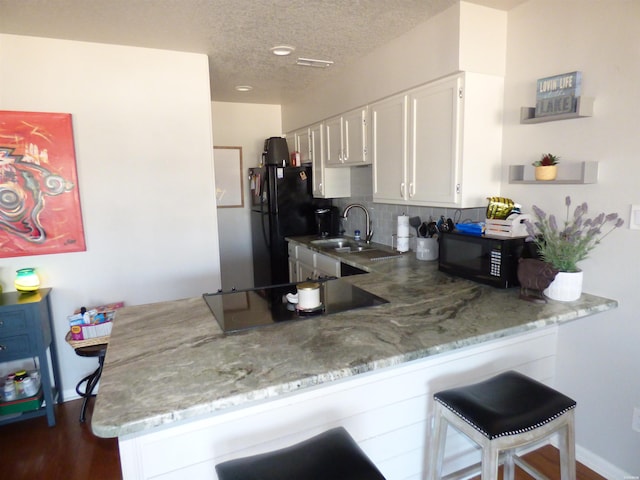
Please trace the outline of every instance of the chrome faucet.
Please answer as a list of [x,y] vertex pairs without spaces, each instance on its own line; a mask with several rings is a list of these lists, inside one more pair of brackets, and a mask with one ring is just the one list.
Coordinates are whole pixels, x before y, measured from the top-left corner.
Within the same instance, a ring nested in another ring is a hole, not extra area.
[[342,218],[347,218],[350,210],[355,207],[360,208],[364,212],[366,225],[365,226],[365,242],[370,243],[373,236],[373,231],[369,213],[365,206],[361,204],[348,204],[345,208],[342,214]]

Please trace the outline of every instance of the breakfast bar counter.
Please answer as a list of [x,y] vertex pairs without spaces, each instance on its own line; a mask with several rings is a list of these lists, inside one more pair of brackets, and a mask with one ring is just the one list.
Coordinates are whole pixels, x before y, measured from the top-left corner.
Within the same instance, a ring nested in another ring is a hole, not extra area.
[[[96,436],[119,437],[124,478],[151,478],[172,471],[191,477],[215,478],[211,466],[219,460],[301,438],[328,425],[352,423],[351,430],[357,440],[369,443],[375,461],[375,445],[402,423],[382,430],[377,421],[373,432],[360,426],[366,415],[377,418],[388,405],[397,405],[400,412],[407,408],[400,405],[412,398],[421,398],[416,417],[405,424],[420,425],[420,444],[424,444],[430,396],[437,386],[466,381],[505,368],[535,369],[543,380],[553,380],[555,348],[555,330],[558,324],[615,308],[618,302],[584,293],[576,302],[536,304],[519,300],[518,289],[501,290],[449,276],[438,271],[436,262],[420,262],[411,254],[362,266],[371,272],[344,279],[387,300],[387,304],[329,315],[323,315],[225,335],[221,330],[202,297],[122,308],[113,328],[91,424]],[[200,454],[182,452],[176,464],[168,460],[159,444],[172,451],[189,439],[193,434],[207,445]],[[379,458],[393,479],[393,462],[387,447]],[[453,371],[433,366],[450,358],[459,362]],[[392,391],[400,393],[383,406],[376,400]],[[535,352],[530,357],[525,354],[531,333]],[[369,396],[367,382],[373,382],[382,389]],[[412,379],[394,386],[384,382],[400,382],[399,378]],[[474,352],[484,355],[468,363]],[[274,414],[266,419],[262,417],[273,407]],[[522,338],[522,345],[510,348]]]

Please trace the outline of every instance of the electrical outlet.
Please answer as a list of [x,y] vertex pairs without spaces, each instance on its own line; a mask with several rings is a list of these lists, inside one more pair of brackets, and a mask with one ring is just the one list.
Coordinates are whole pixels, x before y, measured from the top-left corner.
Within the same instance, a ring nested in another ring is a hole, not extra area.
[[632,429],[635,431],[640,433],[640,407],[636,406],[634,409],[633,413],[632,424]]

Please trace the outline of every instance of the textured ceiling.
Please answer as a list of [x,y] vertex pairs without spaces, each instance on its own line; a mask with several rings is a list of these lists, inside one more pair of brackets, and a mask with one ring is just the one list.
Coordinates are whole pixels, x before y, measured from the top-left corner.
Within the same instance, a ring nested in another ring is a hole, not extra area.
[[[281,104],[312,87],[314,83],[326,81],[351,62],[455,4],[458,0],[55,0],[0,0],[0,33],[5,33],[203,53],[209,56],[212,99],[219,101]],[[295,66],[297,57],[331,60],[336,64],[326,69]],[[474,2],[506,10],[526,0],[470,0]],[[277,57],[269,52],[270,47],[282,44],[295,46],[296,50],[290,57]],[[234,90],[235,85],[253,85],[252,92],[240,93]]]

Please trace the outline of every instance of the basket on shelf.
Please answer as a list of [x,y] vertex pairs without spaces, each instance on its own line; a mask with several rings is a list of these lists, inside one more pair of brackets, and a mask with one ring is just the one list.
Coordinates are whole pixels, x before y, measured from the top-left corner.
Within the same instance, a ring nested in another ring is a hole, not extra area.
[[72,340],[71,335],[71,331],[68,331],[65,337],[66,342],[71,345],[74,349],[77,348],[90,346],[102,344],[108,344],[110,336],[105,336],[92,338],[84,340]]

